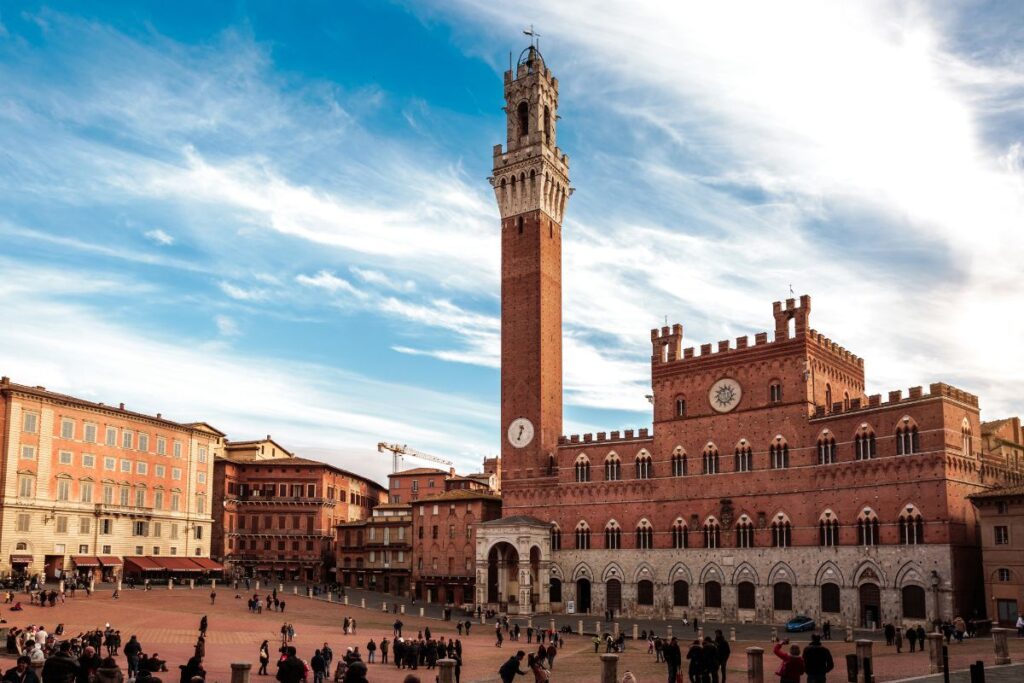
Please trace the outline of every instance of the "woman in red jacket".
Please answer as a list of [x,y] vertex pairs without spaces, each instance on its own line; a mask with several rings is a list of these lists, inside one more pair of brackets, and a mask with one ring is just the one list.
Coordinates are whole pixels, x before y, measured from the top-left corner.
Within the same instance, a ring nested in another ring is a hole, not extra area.
[[782,660],[780,667],[776,673],[780,678],[780,683],[799,683],[802,676],[805,672],[805,668],[803,659],[800,655],[800,648],[795,645],[790,645],[788,654],[783,651],[783,645],[789,645],[789,640],[785,639],[775,645],[773,650],[774,654]]

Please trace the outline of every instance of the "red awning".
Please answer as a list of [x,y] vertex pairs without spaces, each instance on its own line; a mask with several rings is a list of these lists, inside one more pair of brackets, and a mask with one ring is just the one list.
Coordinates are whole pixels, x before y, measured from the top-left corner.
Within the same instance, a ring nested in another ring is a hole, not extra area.
[[122,566],[122,562],[120,558],[112,556],[99,556],[98,559],[103,567],[109,568]]
[[157,563],[151,558],[147,556],[132,556],[124,558],[126,564],[131,566],[140,571],[161,571],[165,568]]
[[31,564],[33,560],[33,556],[29,555],[11,555],[11,564]]
[[100,567],[100,561],[98,557],[92,556],[73,556],[71,558],[74,563],[76,568],[85,568]]
[[174,572],[199,572],[203,569],[186,557],[160,556],[155,556],[149,558],[161,566],[161,568]]
[[224,568],[222,564],[205,557],[191,557],[190,560],[200,566],[205,571],[223,571]]

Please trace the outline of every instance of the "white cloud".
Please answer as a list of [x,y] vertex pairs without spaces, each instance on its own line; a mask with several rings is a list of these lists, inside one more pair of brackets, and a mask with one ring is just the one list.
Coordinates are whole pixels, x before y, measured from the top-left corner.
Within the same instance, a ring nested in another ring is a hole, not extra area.
[[219,315],[214,318],[219,335],[223,337],[228,337],[237,336],[240,332],[239,326],[235,320],[228,316],[224,315]]
[[262,288],[248,288],[222,281],[217,284],[222,292],[231,298],[238,301],[249,302],[258,302],[265,301],[270,298],[270,292]]
[[380,271],[352,266],[350,269],[355,275],[365,282],[379,287],[395,291],[408,293],[416,290],[416,285],[413,280],[397,278]]
[[162,229],[153,229],[145,233],[145,236],[159,245],[166,246],[173,245],[176,240]]
[[295,277],[295,281],[304,286],[322,289],[333,294],[343,292],[354,296],[359,299],[364,299],[368,296],[344,279],[336,276],[328,271],[322,270],[312,276],[301,274]]

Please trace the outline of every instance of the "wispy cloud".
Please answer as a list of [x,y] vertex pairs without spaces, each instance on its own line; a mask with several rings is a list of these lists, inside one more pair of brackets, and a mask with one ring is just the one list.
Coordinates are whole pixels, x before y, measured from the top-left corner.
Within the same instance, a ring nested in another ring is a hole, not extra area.
[[225,315],[217,315],[214,320],[219,334],[223,337],[230,337],[237,336],[240,332],[237,322],[230,317]]
[[253,287],[244,287],[232,283],[221,281],[218,285],[221,291],[232,299],[245,302],[260,302],[265,301],[271,297],[269,290],[263,288]]
[[349,282],[325,270],[321,270],[313,276],[300,274],[295,277],[295,281],[301,285],[314,288],[321,289],[333,294],[346,293],[360,299],[365,299],[368,295],[355,287]]
[[174,238],[162,229],[153,229],[145,233],[145,236],[159,245],[164,246],[169,246],[174,244],[175,240]]

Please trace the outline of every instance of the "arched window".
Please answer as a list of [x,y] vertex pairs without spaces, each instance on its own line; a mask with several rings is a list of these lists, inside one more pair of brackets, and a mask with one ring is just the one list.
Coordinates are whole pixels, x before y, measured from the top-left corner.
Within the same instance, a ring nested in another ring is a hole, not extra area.
[[792,610],[792,585],[786,582],[780,582],[773,585],[773,609],[779,611],[787,611]]
[[752,451],[748,442],[743,438],[738,444],[735,450],[735,471],[740,472],[747,472],[752,471],[753,467]]
[[782,402],[782,387],[781,383],[777,381],[773,381],[769,386],[769,402],[772,404],[777,404]]
[[902,602],[903,619],[926,619],[926,595],[923,587],[914,585],[909,585],[902,588],[901,594]]
[[606,457],[604,465],[605,467],[605,479],[608,481],[617,481],[621,479],[621,462],[617,454],[611,453]]
[[823,547],[834,547],[839,545],[839,525],[838,520],[831,510],[826,510],[819,519],[819,545]]
[[654,588],[653,583],[649,580],[640,580],[637,584],[637,604],[643,606],[650,606],[654,604]]
[[962,438],[962,454],[966,457],[971,457],[973,454],[973,441],[972,430],[969,422],[966,417],[963,421],[961,430]]
[[685,398],[677,397],[675,401],[675,417],[686,417],[686,402]]
[[844,409],[849,409],[850,403],[850,397],[848,392],[844,391],[843,398],[843,403]]
[[636,528],[635,535],[636,548],[641,549],[648,550],[653,548],[653,529],[647,519],[642,519]]
[[879,545],[879,522],[876,514],[869,508],[865,508],[858,518],[857,525],[858,545],[867,546]]
[[908,505],[901,513],[898,519],[899,532],[900,536],[900,544],[913,545],[924,543],[924,528],[923,519],[919,511],[912,505]]
[[858,431],[854,439],[856,460],[868,460],[877,457],[876,437],[873,430],[866,426],[862,426]]
[[518,106],[517,111],[517,115],[519,127],[519,136],[525,136],[529,134],[529,106],[527,102],[523,101]]
[[713,518],[708,518],[703,527],[704,548],[721,548],[721,531],[719,523]]
[[920,446],[918,430],[916,425],[910,422],[908,418],[904,418],[903,424],[898,427],[896,431],[896,441],[897,455],[908,455],[920,452]]
[[651,457],[645,452],[641,452],[636,458],[635,462],[636,476],[637,479],[649,479],[652,475],[652,466]]
[[679,549],[688,548],[688,530],[686,525],[681,518],[677,518],[672,528],[672,547],[675,549]]
[[756,589],[754,584],[749,581],[742,581],[737,586],[737,607],[740,609],[752,610],[756,608]]
[[712,608],[721,608],[721,584],[716,581],[709,581],[704,583],[704,599],[705,607]]
[[830,433],[826,431],[819,438],[817,446],[818,460],[818,465],[834,464],[836,461],[836,444],[835,440]]
[[618,523],[613,520],[606,525],[604,532],[605,540],[605,548],[611,550],[617,550],[621,548],[621,529],[618,524]]
[[557,524],[553,524],[551,530],[550,534],[551,548],[553,550],[561,550],[561,533],[560,529]]
[[769,449],[770,467],[773,469],[784,469],[789,467],[789,452],[788,445],[781,436],[777,436],[774,441],[770,444]]
[[574,465],[575,477],[575,482],[590,482],[590,462],[588,457],[584,454],[580,454],[577,458]]
[[671,461],[672,463],[672,476],[683,476],[687,475],[687,456],[681,447],[677,447],[673,452]]
[[549,601],[552,603],[558,603],[562,602],[562,585],[560,579],[552,577],[549,583]]
[[834,583],[824,583],[820,589],[821,611],[825,613],[841,613],[841,594],[839,586]]
[[791,546],[791,523],[787,516],[783,513],[778,513],[771,524],[772,547],[787,548]]
[[754,526],[748,515],[742,515],[736,525],[736,548],[750,548],[754,547]]
[[544,107],[544,132],[546,144],[551,144],[552,132],[550,108],[546,105]]
[[825,401],[826,411],[832,411],[832,390],[830,384],[826,384],[825,391]]
[[716,474],[720,472],[719,465],[719,453],[717,448],[712,444],[708,444],[703,451],[702,460],[702,474]]
[[673,606],[680,607],[680,606],[684,607],[689,606],[689,586],[687,581],[683,580],[678,580],[673,583]]
[[590,539],[591,533],[589,527],[585,521],[580,521],[575,530],[575,546],[577,550],[589,550],[591,546]]

